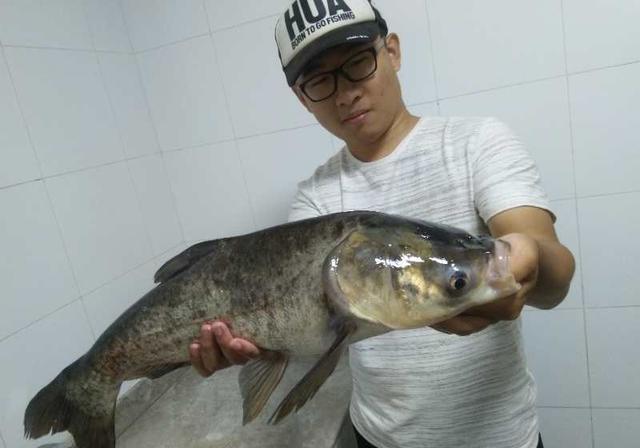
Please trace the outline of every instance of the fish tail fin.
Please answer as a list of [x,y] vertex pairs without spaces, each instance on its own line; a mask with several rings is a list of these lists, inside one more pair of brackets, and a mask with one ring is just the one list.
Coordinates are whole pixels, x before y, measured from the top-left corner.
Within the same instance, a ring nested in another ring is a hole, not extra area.
[[[115,432],[114,425],[115,405],[120,383],[93,381],[85,383],[90,387],[76,388],[80,393],[69,393],[81,377],[87,378],[88,372],[82,357],[66,368],[50,383],[39,391],[27,406],[24,418],[24,431],[25,437],[34,439],[50,433],[55,433],[67,430],[72,434],[78,448],[115,448]],[[83,395],[93,395],[99,393],[99,405],[92,409],[83,404],[93,400],[75,400],[74,398]]]

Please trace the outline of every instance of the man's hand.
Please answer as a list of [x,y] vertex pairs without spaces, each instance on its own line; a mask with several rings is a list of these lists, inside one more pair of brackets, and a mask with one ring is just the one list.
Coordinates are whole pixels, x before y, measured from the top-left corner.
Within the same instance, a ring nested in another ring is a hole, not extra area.
[[506,210],[493,217],[487,222],[491,235],[511,244],[510,270],[522,287],[516,294],[500,299],[495,302],[470,309],[460,315],[434,326],[438,330],[461,335],[465,335],[477,332],[496,322],[503,320],[514,320],[519,316],[525,303],[541,309],[549,309],[558,305],[568,293],[570,284],[575,268],[575,261],[570,251],[559,242],[554,228],[552,215],[542,208],[523,206]]
[[536,285],[538,277],[539,255],[539,248],[536,240],[524,234],[518,233],[512,233],[499,238],[511,245],[509,264],[510,270],[517,282],[521,284],[521,289],[513,295],[499,299],[491,303],[471,308],[457,316],[432,326],[435,329],[447,333],[451,333],[463,336],[478,332],[499,321],[506,320],[514,320],[518,318],[527,300],[528,295]]
[[190,360],[193,366],[200,375],[204,377],[208,377],[217,371],[236,364],[244,364],[251,359],[260,356],[260,351],[255,345],[248,341],[243,339],[233,337],[226,324],[222,322],[217,321],[203,324],[200,331],[199,339],[193,341],[189,347]]

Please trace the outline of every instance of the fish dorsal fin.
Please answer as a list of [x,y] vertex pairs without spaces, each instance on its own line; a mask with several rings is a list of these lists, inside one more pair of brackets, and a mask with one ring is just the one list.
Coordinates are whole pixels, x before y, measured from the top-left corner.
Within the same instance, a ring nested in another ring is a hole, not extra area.
[[154,275],[154,283],[161,283],[165,282],[191,266],[200,259],[212,252],[216,248],[219,243],[219,240],[211,240],[195,244],[186,249],[163,264]]
[[265,357],[251,361],[244,366],[241,370],[238,378],[243,401],[243,425],[249,423],[259,415],[271,395],[280,381],[285,371],[288,364],[288,357],[278,352],[273,352],[265,351]]
[[275,425],[292,412],[297,411],[305,405],[308,400],[310,400],[333,372],[340,359],[345,347],[348,345],[348,337],[355,329],[355,325],[350,322],[346,322],[339,327],[335,341],[329,349],[307,373],[294,387],[282,401],[268,422]]

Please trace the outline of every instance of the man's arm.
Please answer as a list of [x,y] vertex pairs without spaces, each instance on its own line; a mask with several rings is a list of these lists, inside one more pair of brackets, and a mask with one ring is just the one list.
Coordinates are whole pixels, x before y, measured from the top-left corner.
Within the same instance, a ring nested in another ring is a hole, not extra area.
[[[489,220],[488,224],[491,234],[495,237],[509,240],[514,238],[513,234],[518,234],[533,239],[537,246],[537,280],[535,286],[528,294],[526,304],[540,309],[551,309],[558,305],[567,295],[575,269],[575,262],[572,253],[562,244],[558,240],[550,214],[545,210],[533,207],[518,207],[498,214]],[[521,254],[513,254],[515,262]],[[513,249],[518,250],[518,244]],[[515,235],[516,239],[523,238]]]

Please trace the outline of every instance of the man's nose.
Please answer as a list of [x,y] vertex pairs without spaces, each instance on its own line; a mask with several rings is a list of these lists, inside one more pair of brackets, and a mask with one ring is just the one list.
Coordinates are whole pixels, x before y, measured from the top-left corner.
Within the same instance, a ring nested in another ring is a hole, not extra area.
[[337,78],[336,102],[338,106],[350,105],[354,103],[362,94],[360,83],[356,82],[352,82],[347,79],[343,74],[339,74]]

